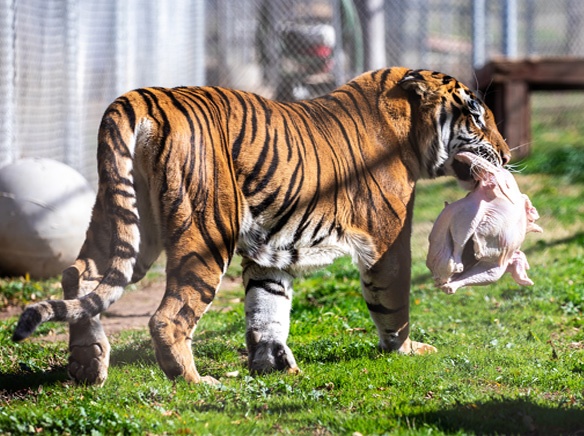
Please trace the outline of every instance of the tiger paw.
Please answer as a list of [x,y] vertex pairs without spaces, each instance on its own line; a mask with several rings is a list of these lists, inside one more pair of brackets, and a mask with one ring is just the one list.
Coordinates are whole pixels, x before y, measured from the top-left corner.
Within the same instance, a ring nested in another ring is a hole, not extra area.
[[261,341],[254,346],[252,351],[249,356],[249,364],[250,372],[257,374],[264,374],[276,370],[291,373],[299,373],[300,371],[297,365],[293,354],[287,345],[274,341]]
[[92,384],[100,386],[104,383],[107,378],[108,373],[110,349],[109,342],[103,343],[94,343],[87,345],[74,345],[70,347],[70,354],[68,368],[69,376],[78,383],[83,384]]

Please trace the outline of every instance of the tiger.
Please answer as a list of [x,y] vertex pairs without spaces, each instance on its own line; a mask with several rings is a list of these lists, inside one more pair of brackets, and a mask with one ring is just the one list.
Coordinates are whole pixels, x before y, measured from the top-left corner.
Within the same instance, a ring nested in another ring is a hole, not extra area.
[[181,377],[189,382],[219,383],[211,376],[200,376],[193,359],[192,338],[196,325],[213,301],[230,261],[238,253],[241,257],[249,374],[259,375],[273,371],[296,373],[300,371],[288,342],[294,277],[303,272],[330,264],[336,257],[350,255],[359,270],[362,293],[378,334],[380,350],[411,354],[435,353],[436,347],[410,339],[409,308],[411,273],[411,232],[416,180],[447,175],[455,177],[466,190],[475,185],[469,168],[453,157],[463,151],[479,155],[500,167],[509,163],[510,150],[498,130],[491,110],[466,86],[446,73],[395,67],[366,72],[328,94],[310,100],[283,102],[267,99],[253,93],[219,87],[141,88],[120,96],[105,111],[98,131],[98,190],[86,237],[75,263],[62,272],[63,300],[47,300],[27,306],[21,315],[12,337],[17,342],[31,335],[40,324],[50,320],[69,322],[69,376],[78,383],[102,385],[107,378],[111,348],[98,316],[120,297],[128,284],[139,282],[164,250],[166,257],[166,288],[161,302],[148,324],[158,365],[171,381]]

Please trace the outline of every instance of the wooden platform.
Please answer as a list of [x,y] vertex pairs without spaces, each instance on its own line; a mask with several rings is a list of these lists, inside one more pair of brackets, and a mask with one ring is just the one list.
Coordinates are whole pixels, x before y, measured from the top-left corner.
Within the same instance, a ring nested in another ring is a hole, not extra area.
[[487,104],[493,112],[501,133],[506,139],[515,159],[527,156],[530,152],[531,131],[530,118],[530,95],[532,91],[569,90],[584,90],[584,58],[528,58],[519,60],[493,60],[480,69],[476,71],[478,86]]

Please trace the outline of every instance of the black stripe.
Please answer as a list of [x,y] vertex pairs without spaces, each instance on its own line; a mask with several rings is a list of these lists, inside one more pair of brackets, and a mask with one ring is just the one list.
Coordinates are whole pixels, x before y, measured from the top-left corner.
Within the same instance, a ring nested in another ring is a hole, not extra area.
[[405,309],[407,309],[407,305],[402,306],[396,309],[391,309],[386,307],[381,304],[378,304],[366,303],[368,308],[370,312],[386,315],[389,315],[397,313]]
[[24,339],[30,335],[38,326],[41,323],[42,319],[41,313],[35,308],[27,308],[23,313],[18,321],[17,326],[13,334],[12,339],[13,341],[18,342]]
[[268,240],[274,235],[278,233],[286,224],[290,218],[296,211],[301,198],[297,198],[291,205],[289,209],[278,221],[270,230],[269,234],[268,234],[266,239]]
[[286,211],[292,204],[294,202],[299,198],[302,187],[303,187],[302,180],[304,176],[304,168],[302,164],[302,159],[299,159],[295,167],[290,179],[288,183],[288,188],[282,201],[279,208],[274,215],[274,218],[276,218]]
[[192,271],[188,271],[187,273],[183,273],[178,275],[176,280],[179,287],[189,287],[194,289],[199,292],[202,302],[206,304],[210,304],[213,300],[216,292],[216,288],[212,286],[199,276],[199,275]]
[[358,82],[354,81],[351,82],[347,84],[352,88],[354,92],[361,96],[362,100],[367,105],[369,112],[373,109],[371,100],[367,95],[365,91]]
[[280,296],[289,299],[289,296],[286,294],[284,285],[280,282],[275,280],[269,279],[262,279],[260,280],[250,279],[246,288],[246,294],[252,288],[265,291],[273,295]]
[[[203,239],[205,245],[209,251],[209,253],[222,271],[224,268],[225,261],[210,232],[208,224],[200,218],[196,223],[199,233]],[[219,206],[218,201],[215,201],[214,210],[214,220],[218,230],[221,235],[225,247],[229,247],[233,243],[230,239],[230,235],[226,231],[219,213]],[[215,192],[217,192],[217,186],[215,186]],[[217,185],[218,180],[214,181]]]
[[240,93],[231,92],[231,95],[235,97],[239,102],[241,106],[242,117],[240,129],[238,135],[235,139],[232,144],[232,158],[236,161],[240,153],[244,137],[247,130],[248,118],[248,108],[244,99]]
[[121,100],[121,103],[123,107],[132,131],[133,132],[135,131],[136,125],[136,114],[134,110],[133,104],[127,98],[123,97],[117,100]]
[[382,291],[387,289],[387,288],[376,286],[372,283],[374,282],[362,282],[363,287],[372,292],[377,292]]
[[[266,132],[265,140],[259,155],[253,169],[246,177],[242,186],[243,193],[247,197],[255,195],[265,189],[275,173],[279,163],[279,159],[277,143],[278,137],[276,131],[273,140],[270,134]],[[270,148],[273,148],[273,157],[269,161],[268,167],[264,175],[261,175],[263,167],[267,160],[267,156]],[[252,183],[256,183],[256,187],[252,189]]]
[[386,86],[387,78],[390,74],[391,72],[391,68],[388,68],[380,70],[377,72],[381,72],[381,76],[379,77],[378,82],[381,86],[385,87]]
[[[53,320],[58,321],[66,321],[68,313],[67,307],[65,302],[61,300],[51,300],[44,302],[50,305],[54,313]],[[36,315],[35,318],[36,320]]]
[[137,253],[133,246],[129,243],[118,238],[112,238],[112,244],[111,255],[123,259],[132,259],[136,257]]
[[420,118],[416,112],[416,108],[420,108],[420,98],[417,93],[412,92],[407,94],[411,112],[412,114],[410,118],[412,123],[411,129],[408,134],[408,141],[411,145],[411,149],[413,150],[420,165],[422,168],[425,164],[424,160],[422,156],[422,152],[419,148],[421,143],[417,137],[417,132],[425,130],[419,128],[419,122]]
[[278,187],[275,191],[265,197],[258,205],[254,206],[250,206],[251,214],[255,217],[259,215],[272,205],[273,205],[276,199],[280,192],[281,188],[282,187]]
[[121,206],[114,204],[110,204],[107,210],[108,215],[116,217],[115,218],[114,222],[118,222],[120,221],[127,225],[139,225],[139,219],[135,212],[127,209]]
[[[189,325],[191,324],[193,320],[197,318],[194,311],[191,307],[187,305],[183,305],[183,306],[179,311],[176,316],[178,318],[183,318],[187,323]],[[210,304],[210,301],[209,303],[206,304]]]
[[103,311],[105,306],[104,301],[99,295],[94,293],[91,293],[86,295],[79,299],[80,304],[84,311],[86,315],[93,316]]
[[[177,245],[184,235],[192,226],[193,220],[191,215],[187,215],[183,220],[181,224],[177,226],[169,226],[169,228],[172,228],[172,233],[167,235],[166,236],[167,241],[165,241],[167,246],[166,249],[172,249],[172,245],[173,246]],[[170,244],[167,243],[170,242]]]
[[287,157],[287,162],[291,162],[293,155],[293,150],[292,145],[290,140],[295,139],[295,135],[291,134],[288,117],[289,115],[288,111],[282,110],[282,123],[284,131],[284,138],[283,140],[287,147],[288,152]]
[[[110,270],[104,277],[101,281],[100,285],[107,285],[113,287],[121,287],[126,286],[128,282],[126,278],[122,272],[118,270]],[[92,295],[91,293],[87,295]]]
[[[141,89],[137,91],[143,98],[146,102],[150,101],[149,108],[152,107],[152,119],[157,121],[161,118],[162,122],[158,124],[162,130],[160,146],[158,150],[155,162],[160,162],[162,155],[166,149],[166,143],[170,137],[171,130],[171,126],[165,110],[160,105],[158,96],[150,89]],[[158,113],[154,115],[154,107],[156,107]],[[164,176],[165,180],[166,176]]]

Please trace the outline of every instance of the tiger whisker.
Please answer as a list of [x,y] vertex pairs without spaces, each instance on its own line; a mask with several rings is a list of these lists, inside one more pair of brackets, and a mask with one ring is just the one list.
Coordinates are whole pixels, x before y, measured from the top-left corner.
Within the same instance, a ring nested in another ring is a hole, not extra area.
[[524,160],[515,163],[506,165],[505,167],[509,172],[514,173],[521,173],[525,170],[527,166],[524,162]]
[[530,141],[518,145],[510,149],[512,152],[519,149],[526,147],[530,147],[533,143],[534,142]]

